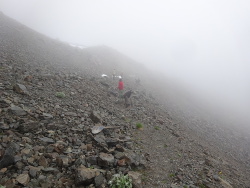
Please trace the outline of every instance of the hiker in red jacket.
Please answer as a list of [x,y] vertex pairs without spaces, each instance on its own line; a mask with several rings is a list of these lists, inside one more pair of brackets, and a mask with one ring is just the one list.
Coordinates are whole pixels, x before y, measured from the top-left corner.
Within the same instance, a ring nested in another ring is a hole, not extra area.
[[121,98],[123,94],[124,85],[122,79],[119,79],[118,87],[119,93],[119,98]]
[[118,88],[120,96],[122,96],[123,91],[124,87],[122,79],[121,78],[119,79]]

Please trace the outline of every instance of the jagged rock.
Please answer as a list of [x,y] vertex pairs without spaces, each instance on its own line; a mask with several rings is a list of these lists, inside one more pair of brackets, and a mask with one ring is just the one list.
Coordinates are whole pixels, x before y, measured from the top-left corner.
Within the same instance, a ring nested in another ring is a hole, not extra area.
[[90,119],[95,123],[100,123],[101,122],[101,118],[98,112],[96,111],[92,111],[90,115]]
[[23,162],[19,161],[15,164],[15,167],[20,170],[23,169],[23,168],[25,165]]
[[40,167],[29,166],[29,175],[33,178],[35,178],[36,177],[38,172],[41,171],[42,168]]
[[87,151],[91,151],[93,147],[93,145],[91,144],[86,144],[86,147]]
[[23,116],[27,114],[27,112],[21,108],[17,106],[13,105],[12,105],[10,109],[10,112],[14,114],[15,115],[19,116]]
[[77,166],[81,166],[80,165],[86,166],[86,163],[85,156],[81,155],[78,159],[77,158],[74,164]]
[[113,166],[114,164],[114,156],[111,154],[104,153],[100,153],[99,157],[98,158],[98,165],[102,167],[104,167]]
[[10,128],[10,126],[6,124],[0,122],[0,129],[5,130],[11,129]]
[[25,186],[29,183],[30,179],[30,178],[28,174],[20,174],[16,179],[17,182]]
[[38,138],[44,142],[49,143],[54,143],[54,140],[50,138],[46,137],[42,137],[44,138]]
[[57,157],[56,160],[58,166],[62,167],[62,166],[66,167],[69,166],[70,160],[68,156],[64,155],[61,155]]
[[105,83],[107,82],[100,81],[101,84],[108,88],[110,87],[109,84]]
[[41,166],[46,167],[44,168],[48,167],[48,163],[47,159],[43,156],[41,156],[38,161],[38,164]]
[[115,149],[120,152],[124,152],[126,150],[119,144],[117,144]]
[[128,176],[132,178],[132,183],[134,188],[142,188],[142,184],[141,177],[142,175],[140,173],[132,171],[129,171],[128,174]]
[[115,147],[119,142],[119,140],[115,138],[106,138],[105,141],[109,147]]
[[43,113],[41,117],[43,119],[53,119],[53,115],[52,115],[48,113]]
[[65,112],[65,114],[64,112],[65,116],[70,116],[77,117],[78,115],[74,112]]
[[6,108],[10,106],[11,105],[11,101],[10,101],[6,99],[0,99],[0,108]]
[[105,141],[106,139],[104,135],[95,135],[94,138],[95,141],[100,144],[103,145],[107,146],[106,142]]
[[21,84],[17,84],[13,86],[13,90],[18,93],[21,94],[28,94],[27,88],[23,85]]
[[17,127],[17,129],[19,132],[24,134],[25,133],[30,133],[37,132],[39,130],[40,126],[41,125],[37,122],[31,121],[32,122],[27,122],[22,124]]
[[58,170],[58,169],[50,167],[42,169],[40,169],[44,172],[57,172]]
[[126,160],[129,158],[125,158],[121,159],[117,161],[117,165],[123,167],[121,166],[125,166],[129,164],[130,164],[130,160]]
[[78,185],[89,185],[93,182],[95,177],[100,175],[100,173],[97,169],[93,169],[82,167],[81,167],[77,169],[76,172],[75,184]]
[[88,156],[90,157],[86,158],[86,160],[89,164],[93,165],[97,165],[97,158],[99,157],[95,156]]
[[14,159],[14,155],[17,149],[16,148],[15,144],[13,143],[9,144],[9,145],[5,151],[5,152],[2,159],[0,161],[0,169],[6,167],[10,166],[10,165],[14,164],[15,160]]
[[95,187],[99,187],[107,182],[106,181],[106,180],[102,173],[99,174],[99,175],[94,178],[94,181]]

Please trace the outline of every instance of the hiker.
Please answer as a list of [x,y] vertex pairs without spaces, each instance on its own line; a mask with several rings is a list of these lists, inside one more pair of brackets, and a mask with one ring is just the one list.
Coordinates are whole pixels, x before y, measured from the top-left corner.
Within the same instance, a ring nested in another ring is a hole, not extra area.
[[116,70],[115,69],[113,71],[112,78],[114,81],[116,74]]
[[121,98],[123,94],[124,85],[122,80],[120,77],[118,85],[119,94],[119,98]]
[[134,91],[130,90],[126,92],[123,96],[123,97],[125,100],[125,106],[126,108],[133,105],[132,104],[131,96],[133,92]]

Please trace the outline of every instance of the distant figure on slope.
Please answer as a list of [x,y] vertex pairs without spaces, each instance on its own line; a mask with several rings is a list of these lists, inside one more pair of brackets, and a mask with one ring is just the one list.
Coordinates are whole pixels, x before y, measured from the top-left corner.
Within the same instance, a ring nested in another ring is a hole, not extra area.
[[133,92],[134,91],[130,90],[126,92],[123,96],[123,97],[125,100],[125,106],[126,108],[133,105],[132,104],[131,96]]
[[119,98],[122,98],[124,86],[122,79],[120,77],[118,85],[119,94]]
[[116,70],[115,69],[113,71],[112,78],[114,81],[116,74]]

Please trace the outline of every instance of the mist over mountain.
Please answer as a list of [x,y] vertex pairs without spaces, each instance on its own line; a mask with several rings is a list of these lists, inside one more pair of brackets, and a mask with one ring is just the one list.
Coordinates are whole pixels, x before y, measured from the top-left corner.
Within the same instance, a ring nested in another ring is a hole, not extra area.
[[[222,120],[219,113],[224,111],[213,109],[216,105],[206,108],[212,103],[217,103],[220,99],[208,100],[200,95],[194,95],[188,84],[183,84],[171,76],[158,71],[151,71],[148,67],[113,48],[104,45],[84,48],[73,47],[68,43],[50,38],[0,13],[0,107],[1,119],[0,128],[1,134],[0,151],[0,184],[11,187],[17,186],[22,187],[68,187],[82,186],[91,187],[104,187],[114,174],[119,173],[128,174],[132,172],[142,178],[139,186],[150,187],[205,187],[249,187],[249,174],[250,140],[248,132],[239,131],[239,127],[244,130],[245,120],[232,122],[227,112]],[[129,108],[125,108],[123,102],[119,103],[117,89],[117,80],[112,80],[111,75],[115,68],[118,75],[122,73],[126,91],[132,89],[134,93],[132,99],[134,104]],[[193,50],[186,47],[181,50],[178,45],[172,52],[176,59],[192,59]],[[92,129],[96,126],[112,127],[112,129],[103,130],[98,134],[94,134]],[[135,126],[139,123],[144,124],[144,129],[140,130]],[[184,57],[178,57],[178,50],[183,51]],[[102,78],[101,74],[107,74],[109,79]],[[90,171],[91,177],[84,175]],[[134,82],[139,78],[140,84]]]

